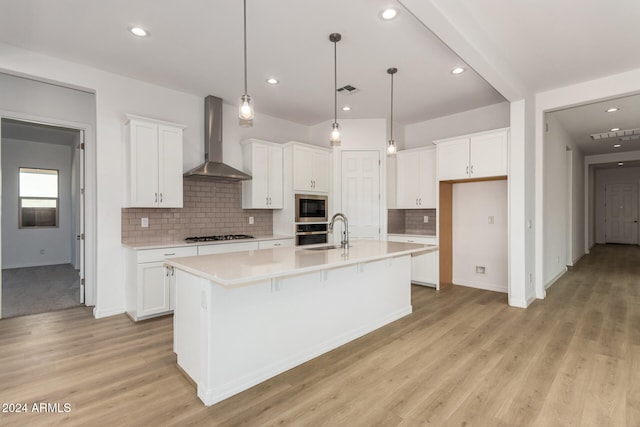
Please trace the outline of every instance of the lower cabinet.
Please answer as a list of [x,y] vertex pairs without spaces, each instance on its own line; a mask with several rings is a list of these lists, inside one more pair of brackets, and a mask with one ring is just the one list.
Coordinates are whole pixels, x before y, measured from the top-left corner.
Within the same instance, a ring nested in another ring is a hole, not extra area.
[[175,257],[192,256],[197,255],[197,246],[186,247],[139,250],[127,250],[127,271],[126,308],[127,314],[135,321],[142,320],[172,312],[175,299],[175,276],[173,270],[164,267],[164,260]]
[[[433,287],[436,287],[439,277],[438,266],[439,268],[438,251],[434,251],[429,253],[412,257],[412,283]],[[387,240],[397,242],[423,244],[438,245],[436,237],[409,236],[397,235],[389,235]]]

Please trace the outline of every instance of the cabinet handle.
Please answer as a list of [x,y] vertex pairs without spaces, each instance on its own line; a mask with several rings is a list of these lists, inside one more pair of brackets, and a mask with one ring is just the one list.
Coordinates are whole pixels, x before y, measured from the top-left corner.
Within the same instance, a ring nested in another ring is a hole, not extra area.
[[155,203],[159,202],[158,201],[158,193],[155,193]]
[[175,253],[165,253],[164,256],[171,256],[175,255]]
[[418,198],[416,198],[416,200],[415,204],[418,205]]
[[163,201],[163,193],[160,193],[160,203],[164,202]]
[[467,166],[466,169],[466,174],[469,175],[469,166]]
[[414,243],[414,240],[407,240],[407,243]]
[[421,206],[422,205],[421,198],[419,200],[419,205]]
[[279,243],[275,243],[274,246],[281,246],[281,244]]
[[472,176],[473,174],[473,165],[471,165],[471,170],[470,168],[471,174]]

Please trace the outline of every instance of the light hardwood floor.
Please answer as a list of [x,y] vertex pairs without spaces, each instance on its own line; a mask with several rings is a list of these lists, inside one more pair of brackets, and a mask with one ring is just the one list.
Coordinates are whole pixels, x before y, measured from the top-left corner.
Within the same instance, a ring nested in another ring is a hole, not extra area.
[[0,425],[183,425],[266,426],[270,425],[387,426],[465,425],[492,426],[640,426],[640,247],[598,246],[548,291],[548,297],[525,310],[506,306],[506,295],[456,286],[440,293],[419,286],[413,289],[414,314],[207,409],[196,397],[195,389],[176,368],[172,345],[172,317],[134,324],[123,315],[95,321],[86,307],[0,321],[0,403],[21,403],[70,403],[70,413],[0,413]]

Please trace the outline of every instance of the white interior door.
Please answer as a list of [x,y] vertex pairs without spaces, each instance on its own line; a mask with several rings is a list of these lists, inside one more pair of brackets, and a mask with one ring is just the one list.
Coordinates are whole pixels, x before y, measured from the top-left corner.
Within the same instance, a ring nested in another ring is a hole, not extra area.
[[350,239],[369,239],[378,240],[380,236],[380,162],[378,151],[343,151],[341,160],[342,168],[341,178],[342,209],[349,221]]
[[606,226],[606,230],[605,239],[606,243],[633,244],[638,244],[638,188],[636,183],[630,184],[609,184],[605,186],[606,208],[606,214],[605,218]]

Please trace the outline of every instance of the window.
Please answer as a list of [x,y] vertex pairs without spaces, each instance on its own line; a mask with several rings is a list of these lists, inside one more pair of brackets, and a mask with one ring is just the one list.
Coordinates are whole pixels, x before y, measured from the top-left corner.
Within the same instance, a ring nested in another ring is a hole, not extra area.
[[58,195],[58,170],[45,169],[25,168],[20,167],[19,170],[19,228],[28,228],[58,227],[58,208],[59,204]]

